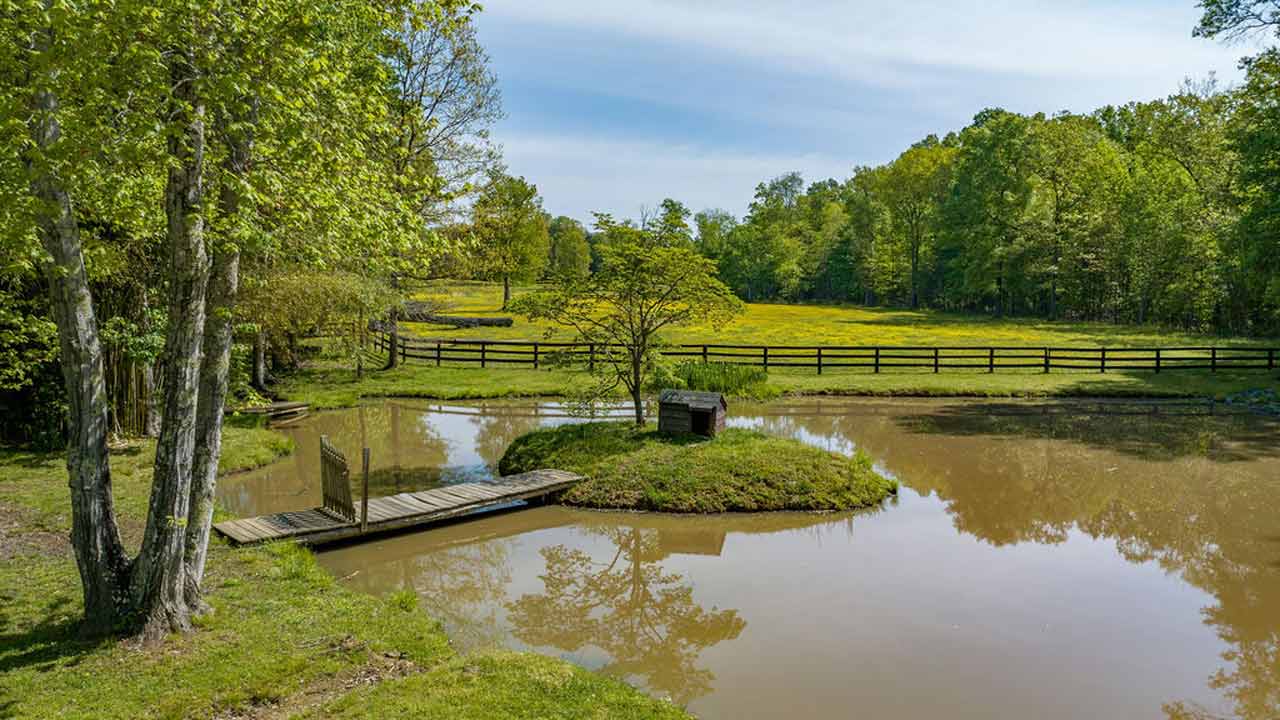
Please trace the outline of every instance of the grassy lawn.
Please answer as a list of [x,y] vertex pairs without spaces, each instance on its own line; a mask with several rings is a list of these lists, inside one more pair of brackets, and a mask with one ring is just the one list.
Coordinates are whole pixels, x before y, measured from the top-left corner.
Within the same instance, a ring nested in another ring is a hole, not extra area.
[[639,430],[629,422],[570,425],[533,431],[514,440],[498,466],[504,475],[551,467],[577,472],[588,478],[562,495],[566,504],[598,508],[690,513],[845,510],[873,506],[896,491],[896,483],[874,472],[870,458],[860,452],[851,458],[810,446],[796,440],[774,437],[755,431],[729,428],[710,441],[693,435],[671,436],[658,433],[653,425]]
[[[61,454],[0,450],[0,718],[218,718],[361,717],[664,718],[685,717],[680,711],[617,682],[550,658],[503,652],[462,657],[452,651],[439,625],[419,610],[413,593],[396,594],[384,600],[342,588],[318,565],[310,552],[289,544],[234,550],[217,540],[212,544],[207,581],[213,613],[200,619],[198,631],[149,649],[120,641],[87,641],[77,635],[77,620],[81,612],[78,574],[68,545],[69,509],[64,461]],[[111,457],[122,532],[132,547],[141,539],[154,445],[141,442],[117,449]],[[253,428],[228,427],[224,469],[262,463],[289,448],[276,434]]]
[[[1055,372],[1051,374],[1006,371],[993,374],[959,371],[938,374],[900,371],[877,374],[861,369],[830,370],[819,376],[811,369],[771,369],[766,382],[768,393],[756,388],[749,393],[753,398],[769,398],[780,394],[809,395],[1033,397],[1091,396],[1102,397],[1220,397],[1247,389],[1272,388],[1280,391],[1280,374],[1261,372],[1227,372],[1185,371],[1156,374],[1148,372]],[[411,361],[391,371],[369,371],[357,382],[354,372],[323,360],[310,363],[305,369],[284,379],[278,390],[287,398],[307,402],[320,409],[355,405],[361,398],[412,397],[444,400],[562,396],[591,380],[583,370],[515,368],[437,367],[427,362]]]
[[[768,345],[952,346],[956,345],[1005,346],[1187,346],[1260,344],[1280,347],[1280,340],[1227,339],[1145,327],[1121,326],[1102,323],[1054,322],[1036,319],[1005,319],[934,312],[831,305],[747,304],[746,312],[723,330],[695,327],[673,329],[668,338],[673,342]],[[493,283],[442,281],[429,285],[417,295],[442,300],[450,314],[470,316],[511,316],[501,312],[501,286]],[[432,338],[542,340],[548,327],[516,317],[512,328],[481,328],[461,329],[421,324],[408,324],[414,334]],[[555,339],[570,339],[571,335],[563,329],[554,330]],[[513,296],[530,291],[529,287],[513,288]]]

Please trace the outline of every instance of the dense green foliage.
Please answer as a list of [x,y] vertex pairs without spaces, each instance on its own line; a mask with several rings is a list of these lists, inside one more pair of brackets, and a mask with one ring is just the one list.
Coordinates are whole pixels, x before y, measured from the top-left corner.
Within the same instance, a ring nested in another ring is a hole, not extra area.
[[740,223],[724,213],[699,214],[700,248],[718,261],[723,278],[745,299],[832,300],[1022,316],[1156,324],[1192,330],[1261,334],[1278,327],[1266,244],[1248,238],[1265,234],[1268,171],[1249,159],[1266,157],[1254,144],[1263,141],[1265,105],[1265,57],[1251,63],[1250,83],[1238,93],[1190,86],[1165,100],[1104,108],[1090,115],[1027,116],[999,110],[982,111],[969,126],[942,139],[928,137],[883,167],[858,168],[850,180],[817,182],[807,188],[794,172],[759,186],[747,217]]
[[897,483],[874,472],[870,459],[860,452],[853,459],[792,440],[741,429],[729,429],[710,440],[696,436],[671,436],[657,432],[653,427],[637,428],[629,423],[586,423],[534,431],[515,439],[500,461],[499,470],[504,475],[551,467],[576,472],[588,478],[565,493],[565,503],[592,507],[694,513],[776,511],[781,510],[827,511],[871,507],[897,491]]

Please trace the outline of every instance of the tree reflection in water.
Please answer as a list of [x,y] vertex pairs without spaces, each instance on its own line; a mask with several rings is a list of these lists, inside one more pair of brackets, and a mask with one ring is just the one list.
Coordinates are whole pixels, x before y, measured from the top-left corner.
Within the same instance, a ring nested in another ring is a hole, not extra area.
[[[1213,596],[1217,604],[1203,609],[1203,620],[1229,648],[1222,654],[1226,665],[1207,680],[1232,703],[1234,715],[1245,720],[1280,719],[1280,524],[1274,509],[1280,506],[1280,421],[1272,418],[1211,414],[1205,405],[1157,408],[1147,405],[1105,404],[959,402],[945,405],[821,406],[793,412],[762,405],[756,424],[771,433],[863,448],[911,490],[943,499],[957,529],[998,547],[1021,543],[1056,544],[1066,542],[1072,530],[1114,541],[1122,557],[1133,563],[1153,562]],[[1192,703],[1173,700],[1162,709],[1171,720],[1209,720],[1217,715]]]
[[661,563],[673,541],[664,542],[660,531],[646,528],[617,526],[593,528],[588,532],[607,538],[616,549],[609,562],[598,562],[586,551],[559,545],[541,548],[546,570],[542,576],[545,590],[542,594],[526,594],[508,604],[514,636],[530,646],[550,646],[571,653],[593,645],[610,657],[601,671],[622,678],[640,678],[650,690],[683,705],[712,691],[713,673],[696,665],[701,651],[739,635],[747,625],[736,610],[704,609],[693,598],[692,588],[681,574],[664,571]]

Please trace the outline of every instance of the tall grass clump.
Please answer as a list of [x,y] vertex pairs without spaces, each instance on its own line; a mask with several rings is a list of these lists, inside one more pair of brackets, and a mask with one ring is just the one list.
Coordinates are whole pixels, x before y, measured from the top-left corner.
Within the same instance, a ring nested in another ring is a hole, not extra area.
[[685,362],[676,366],[674,374],[688,390],[715,392],[733,396],[763,398],[778,394],[768,384],[768,373],[764,368],[717,363]]

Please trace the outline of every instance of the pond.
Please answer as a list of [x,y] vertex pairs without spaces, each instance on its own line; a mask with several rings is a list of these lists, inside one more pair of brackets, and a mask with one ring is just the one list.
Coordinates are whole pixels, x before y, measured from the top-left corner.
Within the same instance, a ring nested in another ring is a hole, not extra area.
[[[732,404],[729,423],[798,438],[842,453],[862,448],[903,485],[898,499],[879,511],[821,515],[787,514],[696,517],[592,512],[552,506],[527,509],[323,552],[320,560],[342,583],[376,594],[411,588],[463,649],[500,645],[554,655],[618,677],[706,718],[801,717],[988,718],[992,717],[1277,718],[1280,709],[1280,421],[1254,416],[1211,414],[1205,405],[825,399],[805,399],[772,404]],[[313,506],[319,502],[315,450],[322,432],[356,459],[363,443],[372,448],[374,495],[487,477],[511,439],[537,425],[574,421],[554,402],[441,403],[391,401],[310,417],[289,431],[299,443],[299,453],[273,466],[223,479],[220,498],[237,513],[254,514]]]

